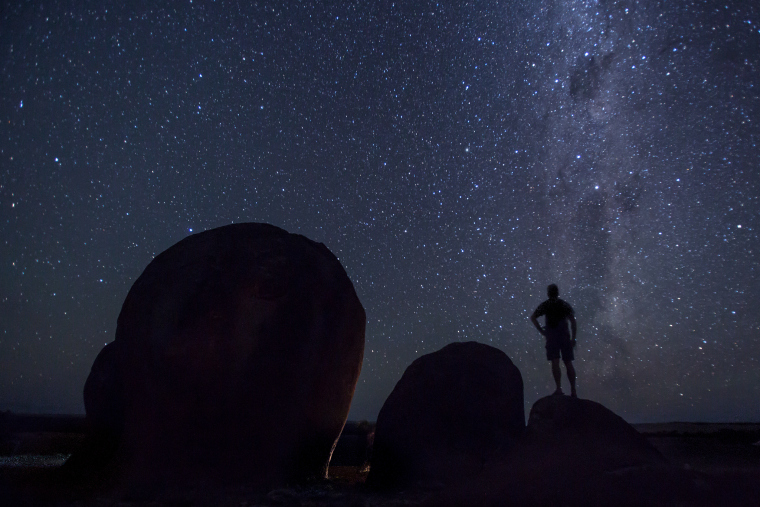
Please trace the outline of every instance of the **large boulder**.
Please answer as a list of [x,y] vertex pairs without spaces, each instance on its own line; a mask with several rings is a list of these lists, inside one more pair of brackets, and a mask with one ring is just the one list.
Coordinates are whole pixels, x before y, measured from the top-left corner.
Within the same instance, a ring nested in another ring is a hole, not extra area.
[[[122,483],[139,495],[163,488],[238,483],[264,488],[326,474],[331,452],[346,420],[363,359],[365,314],[352,284],[336,257],[323,245],[267,224],[246,223],[226,226],[187,237],[155,258],[133,285],[119,314],[114,349],[106,348],[96,361],[86,390],[87,418],[118,429],[122,435],[117,457]],[[124,406],[117,407],[104,393],[120,391]],[[113,416],[122,413],[123,422],[114,424]],[[103,372],[101,365],[111,365],[113,369]]]
[[439,351],[420,357],[408,367],[381,409],[377,419],[368,485],[378,488],[402,487],[408,485],[441,483],[446,484],[478,473],[489,460],[506,452],[523,433],[525,428],[522,376],[504,352],[480,342],[450,343]]

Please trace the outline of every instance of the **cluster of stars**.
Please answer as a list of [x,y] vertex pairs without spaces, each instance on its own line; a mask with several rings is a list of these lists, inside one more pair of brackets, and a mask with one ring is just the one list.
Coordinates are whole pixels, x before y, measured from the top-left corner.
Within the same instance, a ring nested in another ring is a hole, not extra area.
[[[552,389],[542,343],[527,319],[553,281],[576,309],[579,325],[578,373],[581,396],[596,399],[632,421],[758,419],[760,412],[746,397],[760,395],[760,319],[751,308],[760,295],[757,222],[759,214],[760,13],[754,3],[562,1],[552,7],[526,0],[507,5],[494,0],[480,3],[303,4],[229,6],[224,3],[83,8],[75,11],[19,3],[2,12],[0,199],[2,233],[0,323],[0,410],[81,412],[81,389],[95,355],[113,336],[119,309],[130,286],[154,256],[189,234],[234,222],[265,221],[325,243],[342,261],[368,314],[366,357],[350,417],[372,420],[402,372],[415,358],[457,340],[478,340],[503,349],[522,370],[528,404]],[[716,396],[735,396],[736,406],[712,403]]]

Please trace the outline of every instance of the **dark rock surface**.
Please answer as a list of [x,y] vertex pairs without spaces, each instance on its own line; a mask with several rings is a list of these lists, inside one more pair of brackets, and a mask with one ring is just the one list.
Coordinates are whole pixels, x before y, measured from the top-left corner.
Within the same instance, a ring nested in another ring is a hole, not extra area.
[[553,395],[537,400],[530,411],[525,443],[537,449],[545,450],[547,457],[561,455],[572,461],[574,467],[595,472],[619,470],[623,468],[666,463],[665,459],[648,441],[623,419],[602,405],[590,400],[580,399],[559,395]]
[[502,460],[493,464],[475,479],[455,486],[430,499],[430,505],[532,506],[555,505],[580,506],[615,505],[702,505],[700,498],[709,492],[695,476],[673,466],[641,435],[621,418],[596,402],[559,395],[541,398],[533,405],[524,439]]
[[83,394],[87,425],[90,431],[111,434],[119,438],[123,430],[124,418],[124,398],[122,376],[119,361],[119,343],[114,341],[104,346],[96,358],[84,386]]
[[421,484],[449,483],[479,473],[487,461],[508,450],[525,430],[522,377],[518,369],[502,351],[481,342],[451,343],[439,351],[418,358],[409,366],[380,411],[377,421],[369,475],[366,484],[376,488],[387,488]]
[[[365,314],[352,285],[339,261],[325,246],[270,225],[249,223],[226,226],[187,237],[155,258],[132,286],[118,318],[115,344],[107,346],[96,361],[85,391],[88,419],[112,426],[123,409],[123,432],[118,455],[120,481],[131,495],[151,495],[162,488],[221,483],[238,483],[265,488],[325,474],[330,454],[345,422],[363,359]],[[107,395],[122,390],[123,406]]]

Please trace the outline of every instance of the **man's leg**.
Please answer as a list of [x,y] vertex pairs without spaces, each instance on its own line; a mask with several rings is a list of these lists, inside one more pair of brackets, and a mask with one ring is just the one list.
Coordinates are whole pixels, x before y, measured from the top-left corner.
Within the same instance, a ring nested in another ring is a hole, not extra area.
[[561,371],[559,362],[559,358],[555,359],[552,359],[551,362],[552,371],[556,386],[555,394],[562,394],[561,383]]
[[570,383],[571,389],[571,396],[577,397],[576,386],[576,373],[571,359],[567,361],[565,361],[565,364],[567,372],[568,379]]

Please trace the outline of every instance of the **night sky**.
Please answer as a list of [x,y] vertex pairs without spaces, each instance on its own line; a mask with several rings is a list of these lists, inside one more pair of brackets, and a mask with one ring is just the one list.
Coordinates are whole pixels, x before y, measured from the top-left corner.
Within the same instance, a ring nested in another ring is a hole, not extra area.
[[0,411],[83,413],[82,388],[96,354],[114,337],[117,316],[129,288],[153,257],[188,235],[233,222],[264,221],[324,243],[342,261],[368,314],[365,359],[349,418],[372,420],[406,367],[416,358],[454,341],[477,340],[502,349],[523,372],[526,406],[555,389],[541,338],[528,319],[552,281],[576,311],[578,326],[577,368],[579,396],[596,400],[630,421],[760,421],[760,147],[760,6],[754,1],[542,0],[434,2],[373,1],[187,2],[21,2],[0,6]]

